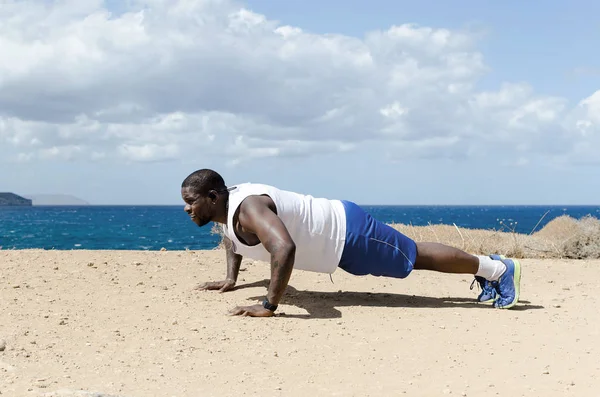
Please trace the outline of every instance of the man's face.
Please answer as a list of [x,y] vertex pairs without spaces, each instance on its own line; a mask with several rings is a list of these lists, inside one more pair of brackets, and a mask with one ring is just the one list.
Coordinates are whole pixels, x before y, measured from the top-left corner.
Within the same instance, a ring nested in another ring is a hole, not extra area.
[[182,198],[186,204],[184,208],[185,212],[189,215],[192,221],[200,227],[204,226],[212,220],[213,213],[215,206],[214,202],[208,197],[204,197],[194,192],[189,188],[182,188],[181,192]]

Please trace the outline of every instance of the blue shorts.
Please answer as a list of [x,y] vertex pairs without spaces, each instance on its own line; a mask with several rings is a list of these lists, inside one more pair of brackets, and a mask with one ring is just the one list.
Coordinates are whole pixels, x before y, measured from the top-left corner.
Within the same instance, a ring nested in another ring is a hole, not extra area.
[[401,278],[407,277],[413,269],[417,254],[416,242],[393,228],[374,218],[353,202],[342,201],[346,214],[346,238],[345,245],[339,265],[340,268],[354,275],[368,275]]

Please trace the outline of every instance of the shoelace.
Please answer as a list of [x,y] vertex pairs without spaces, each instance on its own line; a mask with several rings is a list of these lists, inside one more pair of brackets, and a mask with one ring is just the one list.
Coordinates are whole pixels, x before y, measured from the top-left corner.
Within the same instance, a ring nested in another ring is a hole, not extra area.
[[475,277],[472,282],[470,286],[470,290],[473,290],[474,286],[474,285],[477,281],[478,289],[481,288],[483,291],[483,288],[481,286],[481,282],[476,278],[478,277]]
[[474,286],[474,285],[477,281],[478,288],[480,285],[477,279],[475,278],[474,278],[470,286],[470,290],[473,290]]

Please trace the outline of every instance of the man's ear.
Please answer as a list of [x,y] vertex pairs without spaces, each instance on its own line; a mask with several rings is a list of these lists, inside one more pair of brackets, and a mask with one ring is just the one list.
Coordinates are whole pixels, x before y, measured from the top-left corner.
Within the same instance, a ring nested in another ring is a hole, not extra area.
[[208,196],[213,202],[214,204],[217,199],[218,195],[216,191],[215,190],[211,190],[208,192]]

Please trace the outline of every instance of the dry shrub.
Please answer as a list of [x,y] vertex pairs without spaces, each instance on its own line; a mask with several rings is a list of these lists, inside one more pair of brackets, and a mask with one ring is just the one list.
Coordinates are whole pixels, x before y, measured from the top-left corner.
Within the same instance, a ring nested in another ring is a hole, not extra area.
[[600,259],[600,220],[590,216],[587,216],[576,223],[578,227],[574,234],[565,240],[562,245],[563,257],[575,259],[583,259],[587,258]]
[[458,248],[470,253],[479,255],[500,254],[517,258],[600,258],[600,220],[589,216],[579,220],[566,216],[561,216],[551,221],[543,228],[535,233],[525,234],[517,233],[507,227],[502,230],[476,229],[463,229],[453,225],[438,225],[416,226],[400,224],[389,225],[419,242],[437,242]]
[[556,218],[547,223],[542,229],[535,233],[535,235],[544,238],[555,240],[565,240],[572,237],[579,230],[578,221],[571,217],[564,215]]

